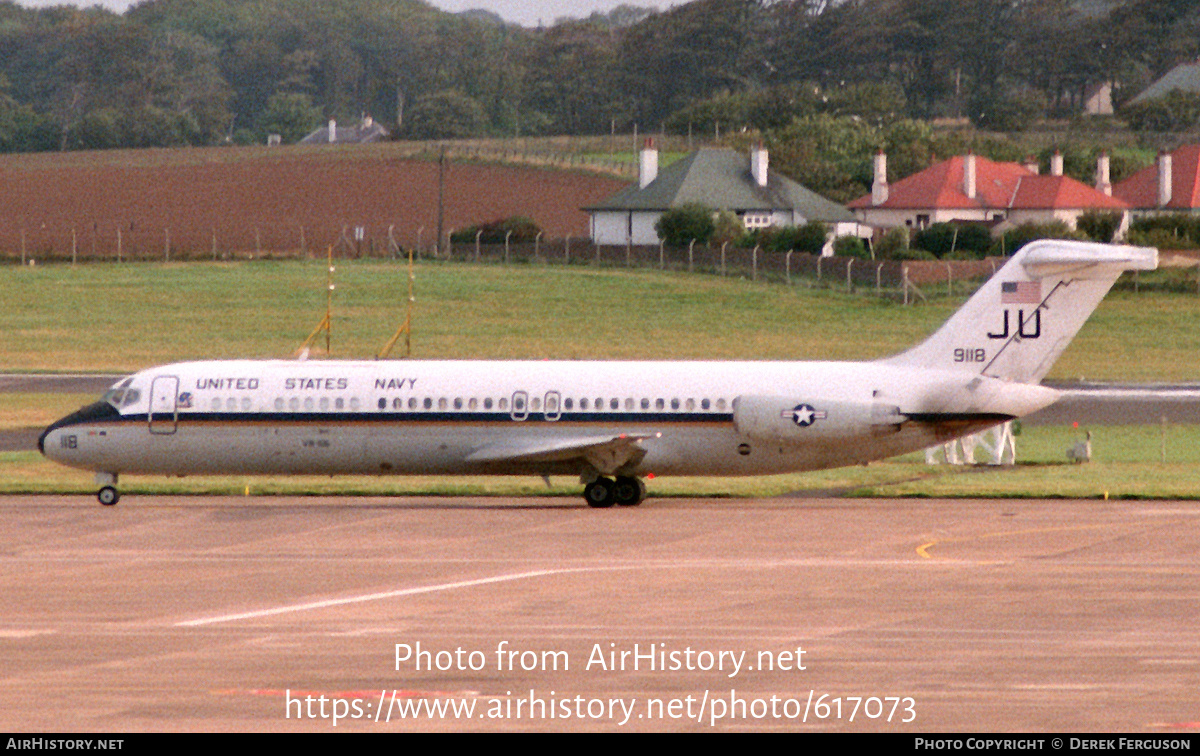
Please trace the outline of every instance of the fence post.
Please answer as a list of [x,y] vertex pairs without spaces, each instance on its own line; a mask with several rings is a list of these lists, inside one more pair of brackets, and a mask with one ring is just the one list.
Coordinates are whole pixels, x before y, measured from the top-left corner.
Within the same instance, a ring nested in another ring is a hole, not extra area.
[[72,226],[72,265],[75,265],[77,262],[77,238],[76,229]]
[[506,232],[505,241],[505,245],[504,262],[506,266],[509,263],[510,251],[510,238],[512,234],[512,230],[511,229]]
[[695,239],[693,239],[689,242],[688,253],[688,269],[689,273],[693,271],[694,253],[694,249]]
[[[947,262],[946,264],[947,274],[947,294],[952,296],[952,286],[953,280],[951,263]],[[957,233],[957,226],[956,231]]]
[[877,296],[881,295],[881,271],[884,264],[882,262],[877,265],[876,278],[876,284]]
[[540,239],[543,233],[542,231],[539,231],[535,237],[535,242],[534,257],[535,263],[539,261]]
[[[660,270],[665,270],[665,255],[664,251],[665,241],[660,239],[659,250],[660,266]],[[1198,282],[1200,282],[1200,277],[1198,277]]]
[[422,225],[418,227],[417,233],[416,250],[417,254],[420,254],[421,250],[421,244],[424,227]]
[[164,261],[169,263],[170,257],[170,240],[169,227],[164,227]]
[[909,287],[908,266],[902,266],[902,276],[903,298],[903,305],[909,305]]
[[117,229],[117,261],[118,263],[122,262],[123,252],[123,245],[122,232],[119,226]]
[[791,286],[791,260],[794,249],[789,249],[785,257],[785,269],[786,283]]
[[723,242],[721,246],[721,274],[723,277],[726,276],[726,249],[728,242]]
[[626,266],[627,268],[631,267],[631,251],[632,243],[631,239],[628,239],[626,249]]
[[759,249],[759,245],[756,244],[752,252],[752,280],[757,281],[757,257]]
[[477,231],[475,238],[475,246],[474,259],[477,264],[480,260],[480,240],[482,232],[482,229]]
[[565,264],[569,264],[570,240],[570,234],[567,234],[565,238],[564,250]]
[[847,287],[847,292],[852,292],[852,285],[851,272],[853,263],[855,260],[855,258],[852,257],[848,258],[846,271]]
[[822,268],[823,256],[819,255],[817,257],[817,278],[820,282],[822,278]]

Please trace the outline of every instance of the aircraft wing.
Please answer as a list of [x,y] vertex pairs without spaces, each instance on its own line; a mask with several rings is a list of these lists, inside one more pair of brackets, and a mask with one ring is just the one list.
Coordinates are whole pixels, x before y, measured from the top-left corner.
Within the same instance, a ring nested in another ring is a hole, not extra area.
[[646,453],[640,442],[647,439],[659,437],[662,433],[623,433],[573,436],[549,438],[544,437],[526,440],[508,440],[486,445],[474,451],[465,458],[470,462],[496,462],[509,461],[536,462],[540,461],[551,462],[579,459],[585,459],[602,474],[611,475],[631,461],[635,462]]

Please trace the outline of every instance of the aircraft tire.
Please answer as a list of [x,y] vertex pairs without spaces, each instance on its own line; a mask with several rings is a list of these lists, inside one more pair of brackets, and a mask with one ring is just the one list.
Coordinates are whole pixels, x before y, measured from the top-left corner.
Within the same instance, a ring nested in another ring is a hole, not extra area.
[[625,506],[634,506],[640,504],[645,496],[645,485],[640,479],[630,476],[622,476],[616,478],[613,488],[613,498],[618,505]]
[[104,486],[98,490],[97,497],[100,503],[105,506],[112,506],[118,503],[120,496],[116,488],[112,486]]
[[584,497],[587,502],[588,506],[595,508],[607,508],[613,506],[616,501],[614,497],[614,484],[611,480],[601,477],[586,486],[584,490]]

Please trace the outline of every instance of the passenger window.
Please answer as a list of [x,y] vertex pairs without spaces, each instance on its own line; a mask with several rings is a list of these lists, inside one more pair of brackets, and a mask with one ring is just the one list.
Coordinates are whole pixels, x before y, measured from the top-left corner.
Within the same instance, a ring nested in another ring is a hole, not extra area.
[[573,409],[574,402],[572,398],[566,398],[563,403],[564,409],[568,411]]
[[221,399],[217,397],[214,397],[211,402],[211,407],[213,411],[221,411]]
[[722,398],[719,398],[716,405],[719,411],[724,411],[726,407],[726,400]]
[[241,401],[241,407],[243,412],[249,412],[252,406],[252,400],[248,397],[243,397]]
[[456,397],[453,402],[454,410],[461,410],[463,407],[463,399],[460,397]]
[[498,409],[502,411],[506,411],[508,407],[508,402],[507,398],[500,398],[498,401]]
[[360,407],[360,401],[358,397],[352,397],[350,400],[350,409],[353,411],[357,411]]
[[345,403],[343,397],[337,397],[335,400],[335,409],[339,411],[344,409]]
[[425,410],[431,410],[433,405],[432,402],[432,398],[426,397],[423,402],[423,406]]
[[329,397],[325,396],[320,398],[319,402],[319,406],[321,411],[328,411],[330,406],[330,402]]
[[604,406],[604,402],[602,398],[596,398],[594,406],[597,411],[603,410]]
[[277,411],[282,411],[285,406],[285,402],[281,397],[277,397],[274,401],[274,409]]
[[226,400],[226,410],[231,412],[236,411],[237,407],[236,398],[231,397]]
[[444,397],[438,398],[438,409],[445,411],[448,407],[448,400]]
[[396,396],[392,401],[392,405],[393,409],[400,409],[402,406],[402,399]]
[[586,398],[582,398],[580,401],[580,410],[587,410],[589,407],[589,400]]
[[413,410],[417,409],[418,404],[418,400],[414,397],[410,397],[408,400],[408,409]]
[[305,397],[304,402],[304,407],[305,411],[312,411],[315,405],[313,397]]
[[484,410],[491,410],[493,406],[493,399],[489,397],[484,399]]
[[387,403],[386,398],[380,398],[378,401],[378,409],[382,410],[386,409]]
[[541,398],[535,397],[530,401],[531,411],[541,411]]
[[631,398],[626,398],[625,403],[625,410],[630,411],[634,409],[634,400]]
[[640,405],[642,410],[648,410],[650,407],[650,400],[647,398],[642,398]]
[[673,398],[671,401],[671,409],[676,412],[680,407],[680,400],[677,398]]
[[291,397],[288,402],[289,409],[294,412],[299,410],[299,399],[296,397]]
[[689,411],[693,411],[695,408],[695,400],[692,398],[688,398],[686,401],[685,408]]
[[468,409],[473,411],[477,409],[478,405],[478,401],[475,397],[468,400]]
[[657,398],[655,404],[655,408],[658,410],[663,410],[665,407],[665,403],[663,398]]

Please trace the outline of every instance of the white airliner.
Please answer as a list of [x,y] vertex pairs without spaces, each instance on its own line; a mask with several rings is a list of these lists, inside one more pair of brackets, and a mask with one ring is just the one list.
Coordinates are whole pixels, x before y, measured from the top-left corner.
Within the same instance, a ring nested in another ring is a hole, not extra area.
[[925,448],[1042,409],[1057,400],[1057,392],[1038,384],[1122,271],[1156,268],[1156,249],[1049,240],[1031,243],[1018,252],[925,342],[897,356],[870,362],[764,362],[214,361],[173,364],[144,370],[120,381],[100,400],[49,426],[39,439],[39,450],[54,461],[95,472],[101,504],[115,504],[119,474],[579,475],[589,506],[636,505],[646,496],[642,478],[669,475],[745,476],[812,470],[863,463]]

